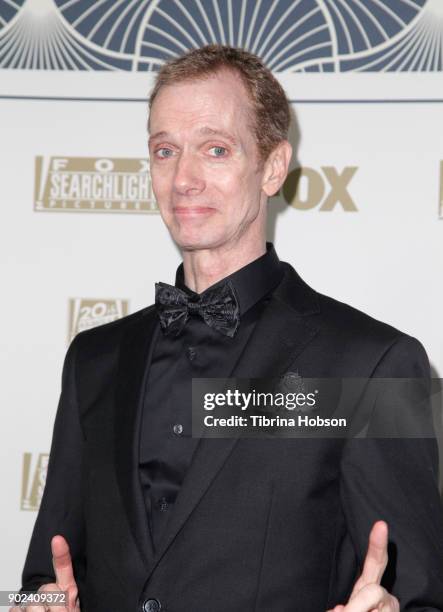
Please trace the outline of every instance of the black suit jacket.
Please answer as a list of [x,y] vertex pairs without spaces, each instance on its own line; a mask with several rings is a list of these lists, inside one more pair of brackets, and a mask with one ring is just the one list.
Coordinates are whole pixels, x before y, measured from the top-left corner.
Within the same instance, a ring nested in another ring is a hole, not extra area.
[[[161,612],[321,612],[346,600],[364,559],[370,527],[379,518],[390,523],[390,563],[385,580],[404,610],[443,611],[443,515],[437,487],[437,451],[435,441],[427,439],[288,439],[201,439],[156,555],[152,552],[138,472],[138,456],[142,389],[159,323],[153,306],[112,323],[77,335],[65,359],[62,392],[55,425],[46,486],[24,569],[23,588],[31,589],[53,580],[49,541],[54,534],[61,533],[70,541],[83,612],[133,612],[143,609],[143,601],[153,597],[161,603]],[[430,377],[426,353],[416,340],[348,306],[321,295],[310,289],[287,263],[285,273],[238,362],[219,376],[276,377],[293,370],[303,377]]]

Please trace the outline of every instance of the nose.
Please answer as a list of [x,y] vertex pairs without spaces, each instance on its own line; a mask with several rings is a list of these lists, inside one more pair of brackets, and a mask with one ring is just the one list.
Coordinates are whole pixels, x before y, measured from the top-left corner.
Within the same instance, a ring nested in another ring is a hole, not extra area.
[[205,189],[205,182],[202,177],[198,162],[192,154],[184,152],[182,152],[178,158],[175,170],[174,183],[174,188],[176,192],[182,195],[196,195]]

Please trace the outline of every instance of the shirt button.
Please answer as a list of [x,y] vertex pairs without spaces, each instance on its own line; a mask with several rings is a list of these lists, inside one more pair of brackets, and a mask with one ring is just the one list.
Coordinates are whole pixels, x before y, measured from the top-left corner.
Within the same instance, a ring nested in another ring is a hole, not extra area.
[[188,358],[191,362],[195,359],[196,355],[196,351],[194,347],[191,346],[187,348],[187,354]]
[[161,605],[158,599],[149,599],[144,601],[142,608],[143,612],[160,612],[161,610]]
[[183,426],[180,424],[175,424],[173,427],[173,432],[178,436],[180,436],[182,434],[183,430]]

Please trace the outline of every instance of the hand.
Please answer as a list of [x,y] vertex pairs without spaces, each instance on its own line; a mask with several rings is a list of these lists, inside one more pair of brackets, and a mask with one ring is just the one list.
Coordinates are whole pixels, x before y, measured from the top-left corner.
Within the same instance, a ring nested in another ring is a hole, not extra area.
[[15,607],[10,609],[10,612],[22,612],[23,609],[27,612],[81,612],[78,599],[78,591],[74,576],[72,562],[68,544],[63,536],[57,535],[52,538],[51,546],[56,583],[44,584],[39,588],[39,592],[67,591],[68,597],[68,607],[54,606],[37,606]]
[[327,612],[400,612],[399,601],[387,592],[380,584],[383,575],[387,565],[388,559],[387,546],[388,548],[388,527],[386,523],[382,521],[378,521],[373,526],[369,538],[368,548],[363,568],[362,574],[356,582],[349,600],[346,605],[339,605]]

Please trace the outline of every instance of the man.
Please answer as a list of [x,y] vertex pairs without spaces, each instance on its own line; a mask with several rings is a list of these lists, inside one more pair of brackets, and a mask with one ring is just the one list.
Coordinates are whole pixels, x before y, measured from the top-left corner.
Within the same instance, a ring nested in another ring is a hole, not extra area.
[[429,377],[429,363],[419,342],[347,306],[317,293],[305,284],[290,265],[281,261],[265,237],[267,200],[281,188],[287,174],[292,149],[287,140],[289,108],[282,88],[256,56],[227,47],[211,46],[193,51],[163,67],[151,96],[149,152],[153,187],[162,218],[183,255],[174,287],[159,282],[156,287],[156,304],[117,322],[79,334],[68,351],[64,367],[62,393],[56,421],[46,487],[23,574],[23,589],[68,589],[74,609],[90,612],[172,612],[271,611],[324,612],[328,607],[351,612],[410,610],[443,611],[443,516],[436,484],[436,448],[433,440],[413,439],[198,439],[191,436],[191,377],[279,377],[295,371],[302,377]]

